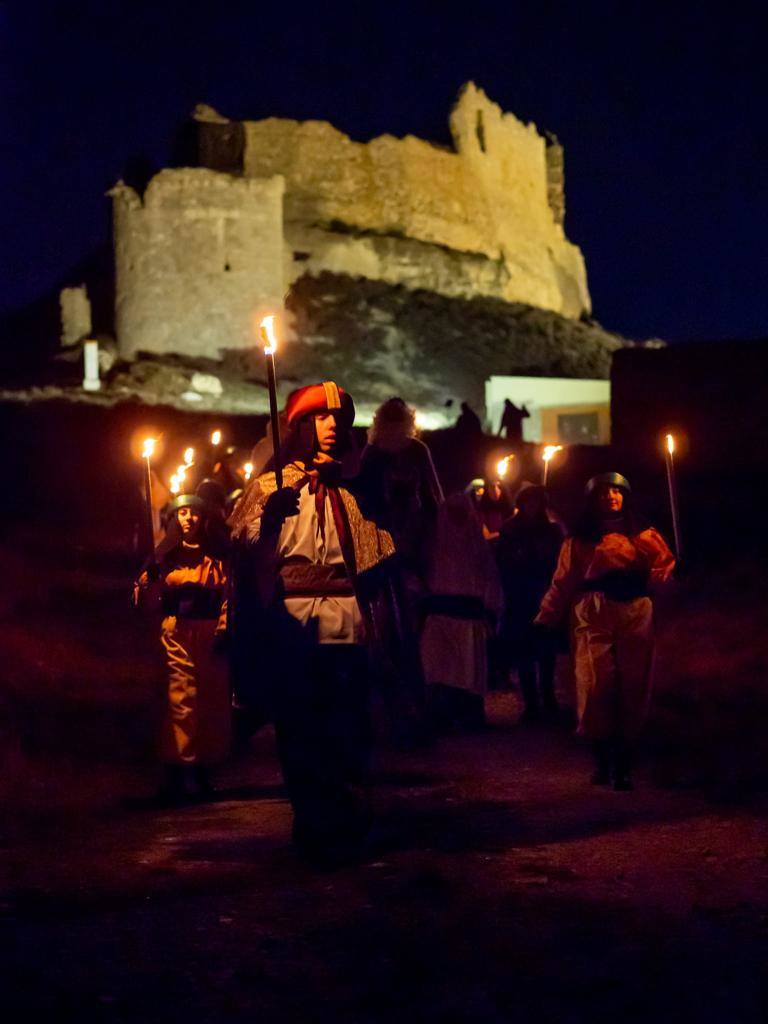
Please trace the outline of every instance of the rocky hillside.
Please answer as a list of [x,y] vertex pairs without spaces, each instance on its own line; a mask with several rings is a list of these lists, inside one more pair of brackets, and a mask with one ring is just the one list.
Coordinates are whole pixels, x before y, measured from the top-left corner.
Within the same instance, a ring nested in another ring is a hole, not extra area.
[[[446,399],[467,400],[479,410],[484,406],[484,380],[493,374],[608,378],[612,354],[627,341],[602,329],[598,324],[573,321],[550,312],[488,298],[462,299],[361,279],[325,273],[317,277],[304,276],[295,283],[285,301],[295,336],[280,352],[281,375],[298,383],[336,375],[363,404],[374,404],[397,393],[424,410],[443,408]],[[239,359],[233,352],[228,362]]]
[[[337,378],[354,396],[362,418],[366,418],[381,401],[397,393],[433,419],[436,427],[455,418],[458,403],[466,399],[480,413],[484,407],[484,381],[491,375],[518,375],[608,378],[613,352],[629,343],[592,322],[574,321],[540,309],[490,298],[461,299],[348,276],[325,273],[299,278],[288,293],[278,363],[281,401],[294,387],[321,379]],[[77,347],[61,353],[47,374],[36,375],[32,388],[0,392],[2,398],[44,399],[65,398],[108,405],[123,401],[162,404],[200,412],[259,413],[268,410],[262,353],[254,338],[253,350],[225,350],[220,361],[186,356],[137,354],[135,359],[102,366],[103,390],[94,394],[81,391],[82,357]],[[112,363],[117,353],[102,337],[103,354]]]

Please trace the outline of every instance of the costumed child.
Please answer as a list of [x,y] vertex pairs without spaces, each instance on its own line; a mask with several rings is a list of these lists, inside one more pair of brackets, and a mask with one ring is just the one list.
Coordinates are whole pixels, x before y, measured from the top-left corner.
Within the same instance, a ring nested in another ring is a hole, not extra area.
[[543,598],[535,623],[549,628],[557,625],[569,615],[571,644],[577,695],[578,733],[592,742],[596,760],[594,784],[613,784],[614,790],[631,790],[631,756],[649,707],[654,645],[653,606],[650,595],[652,588],[669,580],[675,565],[674,557],[660,533],[642,521],[633,507],[630,483],[619,473],[606,473],[592,478],[586,486],[586,506],[572,537],[564,540],[551,584]]
[[187,493],[174,499],[170,506],[166,536],[155,551],[156,570],[145,570],[135,586],[136,605],[149,598],[149,593],[158,587],[162,620],[159,634],[167,666],[167,681],[159,740],[159,757],[163,767],[162,799],[174,804],[194,794],[203,796],[211,792],[210,768],[226,758],[230,749],[231,727],[231,703],[227,664],[219,652],[226,625],[226,540],[223,528],[201,497]]

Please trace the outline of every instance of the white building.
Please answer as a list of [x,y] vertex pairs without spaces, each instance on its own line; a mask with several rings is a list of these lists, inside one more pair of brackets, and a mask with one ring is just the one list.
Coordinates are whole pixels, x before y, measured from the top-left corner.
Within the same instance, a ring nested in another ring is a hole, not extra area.
[[485,401],[488,419],[487,429],[498,434],[506,398],[519,407],[526,407],[530,415],[523,422],[523,437],[525,441],[547,444],[610,444],[610,380],[511,376],[492,376],[485,383]]

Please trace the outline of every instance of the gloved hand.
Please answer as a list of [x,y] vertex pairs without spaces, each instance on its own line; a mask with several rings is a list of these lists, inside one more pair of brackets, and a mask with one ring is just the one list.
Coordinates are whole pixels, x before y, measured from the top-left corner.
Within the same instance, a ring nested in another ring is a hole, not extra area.
[[299,508],[299,494],[293,487],[284,487],[271,494],[265,504],[261,519],[261,533],[279,533],[286,518],[298,514]]

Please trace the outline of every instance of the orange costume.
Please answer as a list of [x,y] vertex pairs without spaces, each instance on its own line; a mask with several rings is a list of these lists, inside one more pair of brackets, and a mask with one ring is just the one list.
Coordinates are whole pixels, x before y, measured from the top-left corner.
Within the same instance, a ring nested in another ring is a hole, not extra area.
[[171,568],[163,578],[164,590],[171,608],[177,612],[164,617],[161,628],[161,642],[166,654],[168,673],[168,693],[160,740],[160,756],[163,763],[211,765],[223,761],[228,755],[231,736],[231,701],[226,661],[214,651],[216,636],[225,630],[226,610],[221,604],[226,580],[222,561],[203,554],[197,566],[182,565]]
[[[211,765],[224,760],[229,752],[231,733],[231,699],[226,661],[214,651],[217,635],[224,631],[226,623],[226,606],[222,601],[227,580],[222,561],[203,553],[198,545],[182,543],[162,560],[160,570],[163,614],[160,637],[167,664],[167,688],[159,739],[160,761],[166,765]],[[144,572],[137,586],[143,590],[148,584],[148,577]]]
[[651,527],[629,536],[616,532],[606,532],[599,541],[570,537],[563,543],[551,585],[542,600],[535,622],[546,627],[556,626],[570,613],[571,648],[577,689],[578,733],[595,742],[619,736],[630,742],[636,738],[646,716],[650,694],[654,645],[653,608],[648,588],[668,581],[676,561],[662,536]]

